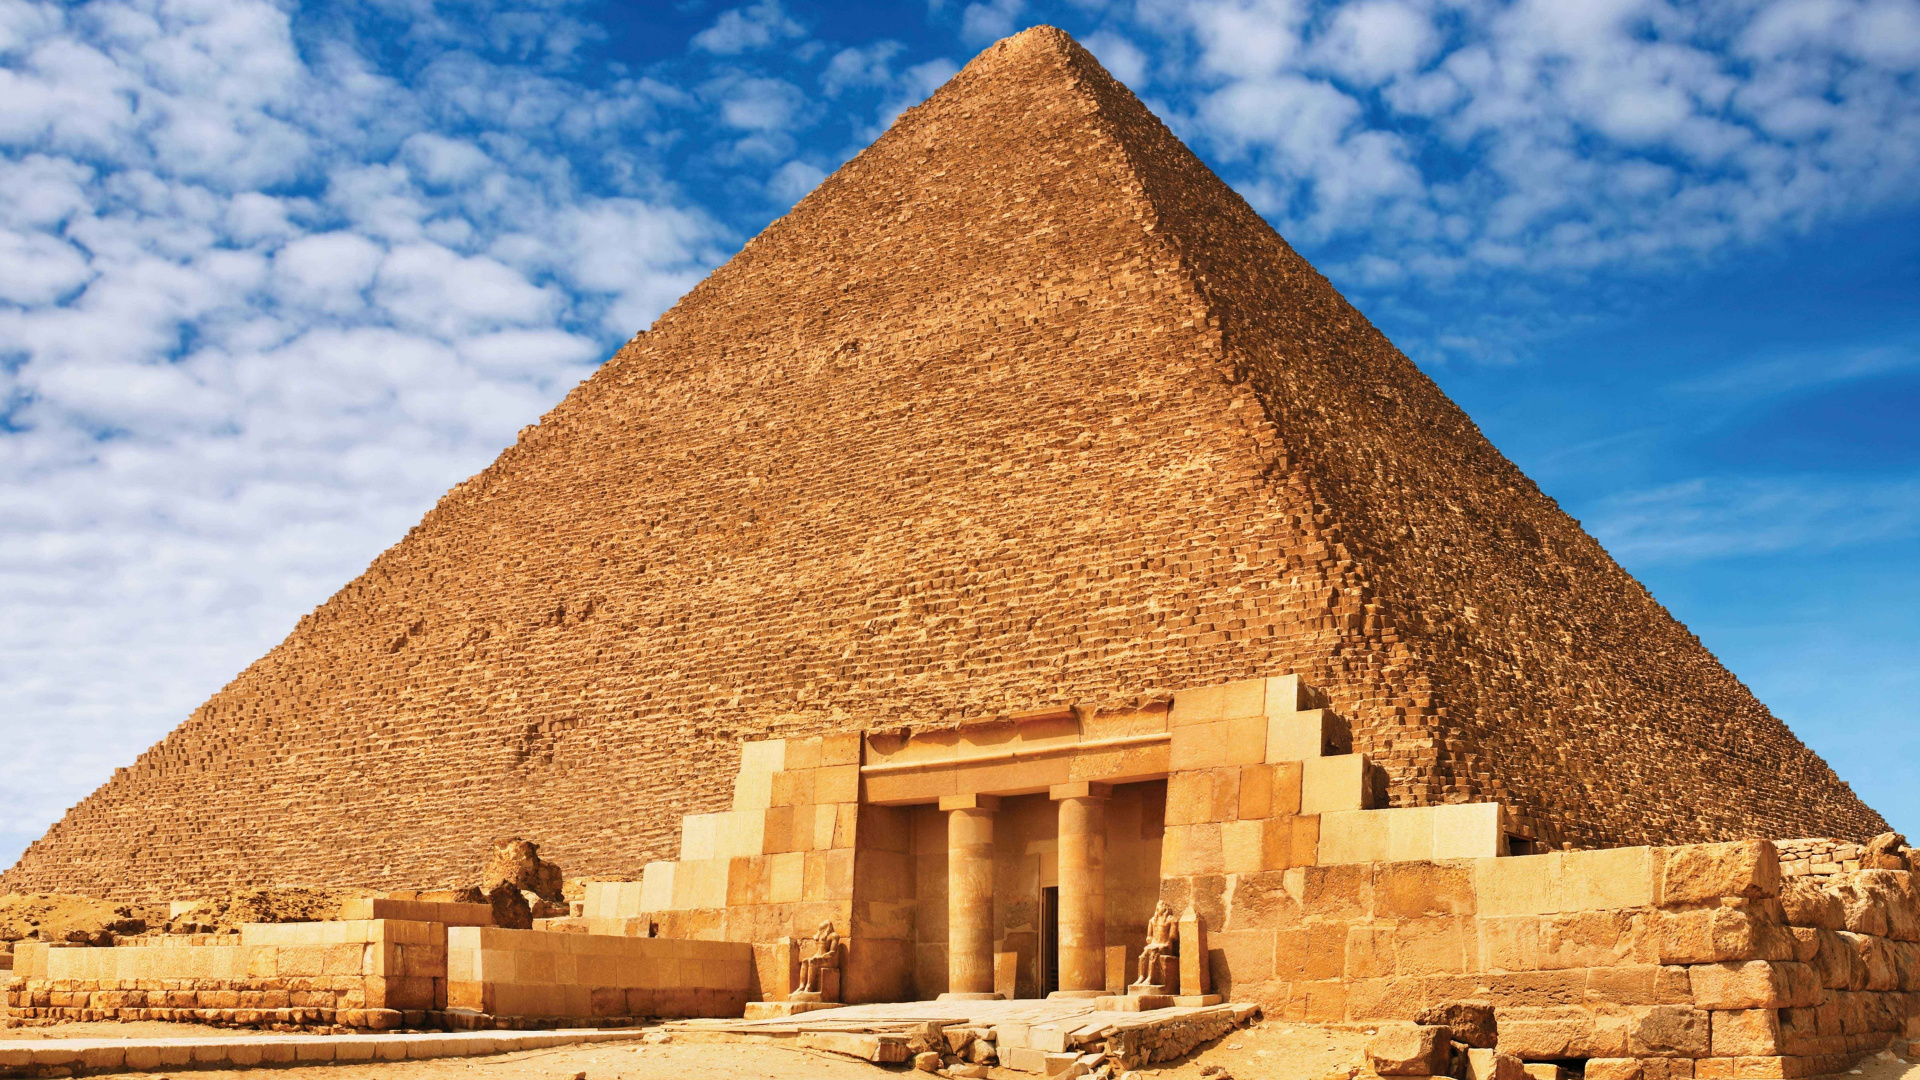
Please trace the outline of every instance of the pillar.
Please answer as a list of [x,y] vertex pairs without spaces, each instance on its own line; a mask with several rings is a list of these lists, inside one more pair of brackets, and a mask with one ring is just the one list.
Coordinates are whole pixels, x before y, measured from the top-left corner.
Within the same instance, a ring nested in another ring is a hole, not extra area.
[[999,997],[994,991],[994,848],[993,823],[999,800],[991,795],[942,796],[939,807],[948,814],[948,992],[939,996],[944,1000],[985,1000]]
[[1106,843],[1105,808],[1110,789],[1106,785],[1083,782],[1052,787],[1050,794],[1058,804],[1058,950],[1059,989],[1052,997],[1093,997],[1106,993],[1106,912],[1105,865]]

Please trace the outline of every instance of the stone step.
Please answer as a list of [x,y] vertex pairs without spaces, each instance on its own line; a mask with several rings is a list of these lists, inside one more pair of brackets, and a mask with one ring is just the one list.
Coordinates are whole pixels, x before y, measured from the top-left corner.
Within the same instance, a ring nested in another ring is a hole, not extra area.
[[648,1033],[637,1029],[572,1029],[553,1031],[445,1032],[409,1034],[336,1035],[238,1035],[227,1037],[103,1039],[63,1038],[36,1040],[0,1040],[0,1077],[47,1075],[49,1070],[69,1069],[75,1072],[144,1072],[199,1068],[247,1068],[265,1065],[390,1061],[479,1056],[586,1043],[642,1040]]

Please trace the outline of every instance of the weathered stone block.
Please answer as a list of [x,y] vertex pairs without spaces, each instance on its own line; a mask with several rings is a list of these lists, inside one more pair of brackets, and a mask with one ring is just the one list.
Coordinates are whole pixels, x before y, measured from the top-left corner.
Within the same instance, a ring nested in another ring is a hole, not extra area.
[[1779,896],[1781,879],[1777,851],[1770,840],[1745,840],[1728,843],[1692,845],[1663,849],[1664,862],[1659,903],[1664,907],[1713,901],[1725,897],[1763,898]]
[[1777,1012],[1771,1008],[1731,1011],[1713,1011],[1711,1023],[1712,1057],[1746,1057],[1774,1055],[1779,1053],[1780,1037]]
[[1366,1046],[1367,1061],[1373,1071],[1383,1076],[1444,1076],[1449,1070],[1451,1047],[1447,1028],[1407,1023],[1389,1023],[1382,1025]]
[[1498,1030],[1494,1008],[1490,1003],[1475,1001],[1447,1001],[1428,1007],[1419,1014],[1417,1020],[1420,1024],[1447,1028],[1451,1033],[1452,1039],[1473,1048],[1491,1049],[1497,1046]]
[[1811,966],[1799,963],[1768,961],[1745,961],[1694,966],[1690,971],[1694,1002],[1698,1007],[1716,1010],[1772,1009],[1818,1005],[1821,992],[1818,974]]
[[1707,1057],[1711,1049],[1711,1021],[1709,1012],[1688,1006],[1654,1006],[1633,1011],[1634,1019],[1629,1028],[1630,1050],[1633,1055],[1644,1057]]

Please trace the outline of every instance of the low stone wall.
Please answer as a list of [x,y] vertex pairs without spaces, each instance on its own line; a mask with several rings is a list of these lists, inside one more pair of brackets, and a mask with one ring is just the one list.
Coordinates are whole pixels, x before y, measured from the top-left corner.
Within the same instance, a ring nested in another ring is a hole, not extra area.
[[1783,877],[1795,877],[1813,875],[1826,876],[1857,871],[1862,868],[1861,860],[1865,845],[1829,837],[1775,841]]
[[58,1020],[164,1020],[252,1026],[339,1026],[379,1030],[427,1024],[427,1013],[445,1007],[446,929],[442,924],[391,920],[356,920],[318,923],[247,925],[239,935],[194,935],[212,942],[160,939],[132,947],[96,948],[27,943],[19,946],[7,996],[17,1018]]
[[546,1018],[741,1017],[748,999],[759,997],[752,945],[740,942],[609,936],[457,926],[447,931],[447,1004],[452,1011],[486,1017]]
[[1189,903],[1214,927],[1210,957],[1215,990],[1293,1021],[1354,1022],[1413,1019],[1425,1008],[1455,999],[1494,1004],[1501,1050],[1530,1061],[1599,1060],[1617,1071],[1626,1059],[1658,1059],[1662,1077],[1784,1077],[1836,1071],[1853,1056],[1920,1036],[1920,898],[1907,871],[1860,871],[1782,881],[1776,850],[1765,840],[1732,844],[1625,849],[1469,860],[1310,866],[1257,874],[1203,875],[1167,881],[1164,897],[1178,910]]

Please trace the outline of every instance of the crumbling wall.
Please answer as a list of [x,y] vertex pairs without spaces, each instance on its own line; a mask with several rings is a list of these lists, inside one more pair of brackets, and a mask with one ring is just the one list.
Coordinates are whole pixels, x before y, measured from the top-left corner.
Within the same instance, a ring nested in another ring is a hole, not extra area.
[[1454,1000],[1494,1005],[1500,1050],[1530,1061],[1588,1060],[1588,1075],[1616,1080],[1656,1060],[1662,1077],[1798,1077],[1838,1071],[1855,1055],[1920,1037],[1920,895],[1907,871],[1870,870],[1783,882],[1772,843],[1751,842],[1667,848],[1635,848],[1440,862],[1383,862],[1309,866],[1267,873],[1190,877],[1175,886],[1217,930],[1210,936],[1213,985],[1230,999],[1261,1003],[1273,1016],[1320,1023],[1413,1020],[1425,1009]]

